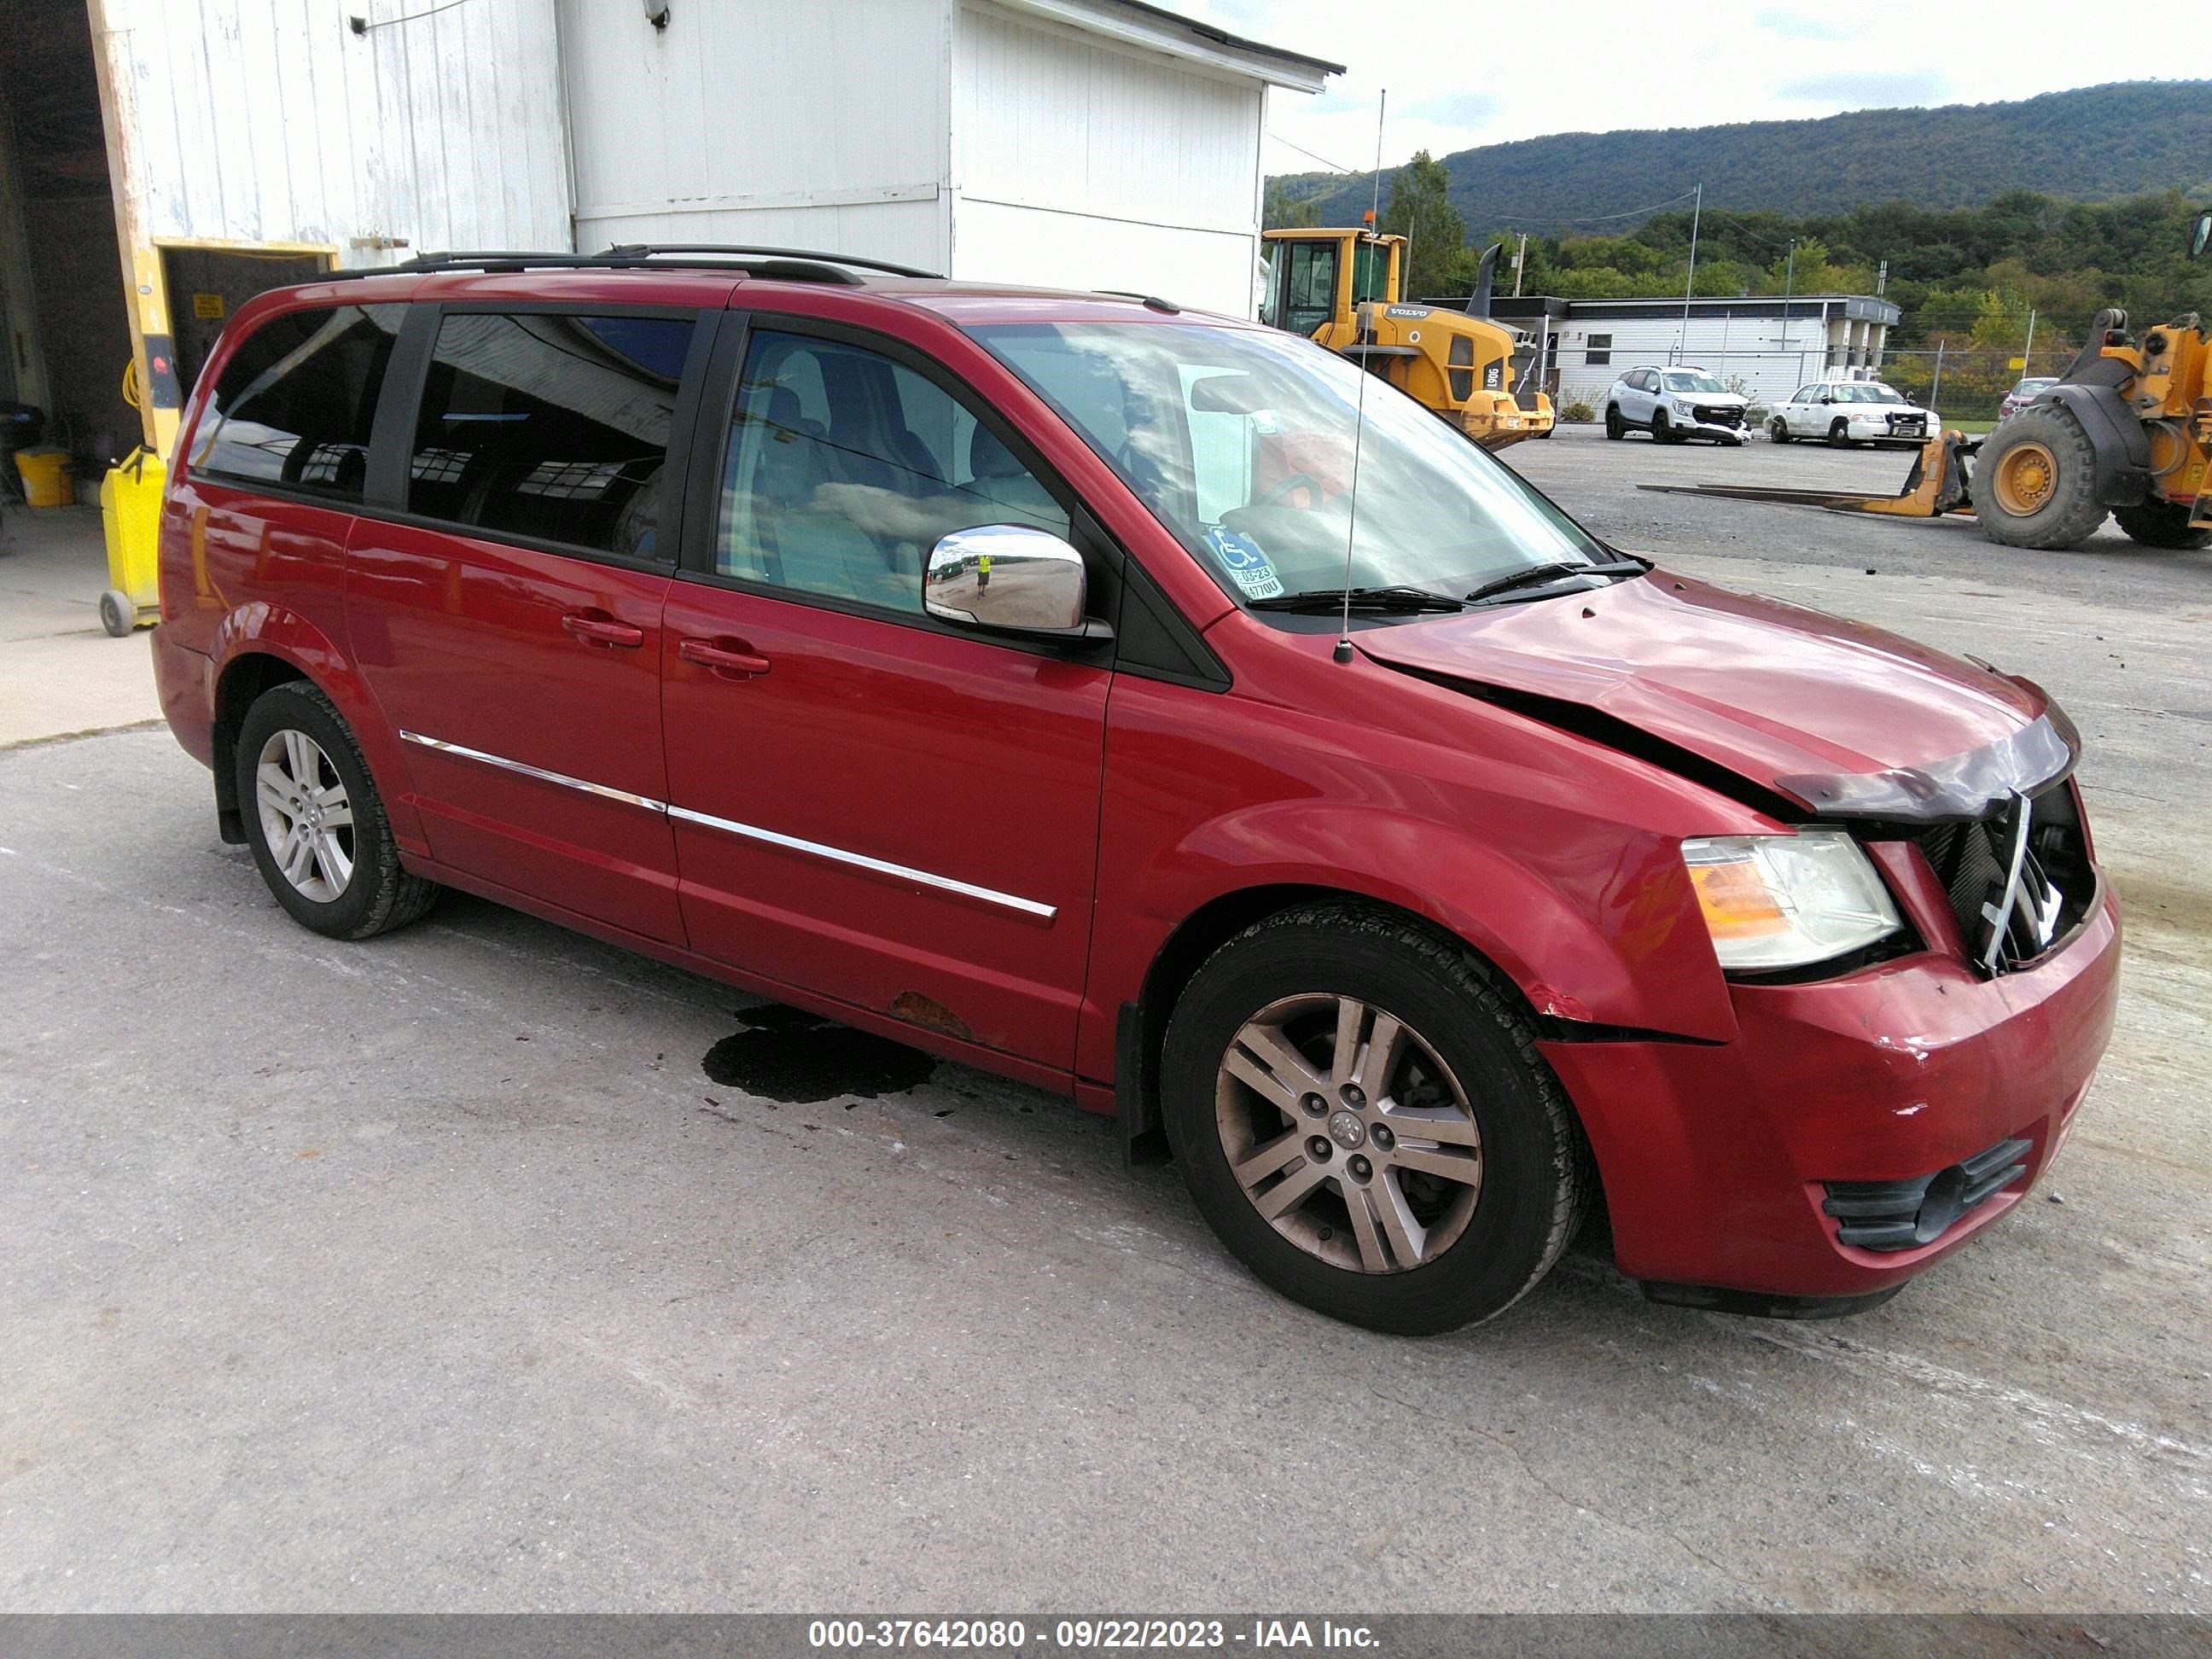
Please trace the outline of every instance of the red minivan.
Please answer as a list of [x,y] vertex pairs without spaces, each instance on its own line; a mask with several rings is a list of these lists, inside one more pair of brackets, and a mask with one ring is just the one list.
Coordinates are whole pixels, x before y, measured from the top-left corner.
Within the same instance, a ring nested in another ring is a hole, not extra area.
[[1429,1333],[1498,1313],[1532,1287],[1601,1203],[1620,1268],[1663,1302],[1806,1317],[1871,1304],[2014,1206],[2059,1148],[2110,1035],[2120,933],[2074,783],[2077,732],[2037,685],[1852,623],[1707,586],[1605,545],[1486,453],[1346,359],[1288,335],[1146,299],[993,288],[784,251],[630,248],[600,256],[455,256],[267,294],[236,314],[186,408],[162,517],[159,690],[179,740],[213,770],[220,834],[248,845],[277,902],[309,928],[358,939],[408,922],[451,885],[1116,1115],[1133,1158],[1172,1152],[1204,1217],[1257,1276],[1316,1310],[1386,1331]]

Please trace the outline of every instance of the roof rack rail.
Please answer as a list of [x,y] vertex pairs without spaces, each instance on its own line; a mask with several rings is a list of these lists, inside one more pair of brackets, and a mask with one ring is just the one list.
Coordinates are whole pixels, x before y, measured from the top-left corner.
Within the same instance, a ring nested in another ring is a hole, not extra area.
[[862,257],[833,253],[815,250],[746,245],[705,244],[629,244],[611,246],[601,257],[651,257],[679,254],[757,255],[847,266],[921,279],[942,280],[942,274],[902,264]]
[[380,275],[462,271],[507,272],[546,269],[626,270],[678,268],[739,272],[766,278],[860,286],[862,281],[854,267],[928,278],[935,274],[876,261],[795,250],[698,245],[672,246],[626,245],[596,254],[520,250],[459,250],[428,252],[392,265],[358,267],[327,273],[329,279],[361,278]]

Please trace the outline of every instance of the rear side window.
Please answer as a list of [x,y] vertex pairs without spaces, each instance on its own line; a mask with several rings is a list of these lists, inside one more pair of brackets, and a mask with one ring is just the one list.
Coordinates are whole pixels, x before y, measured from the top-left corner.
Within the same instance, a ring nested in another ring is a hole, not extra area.
[[410,513],[505,535],[638,557],[673,558],[658,544],[657,521],[678,390],[697,319],[583,315],[453,313],[441,319],[411,449],[407,506]]
[[295,311],[270,319],[240,344],[223,368],[200,427],[204,435],[191,461],[193,471],[220,477],[276,485],[351,503],[362,501],[376,400],[405,307],[388,305]]

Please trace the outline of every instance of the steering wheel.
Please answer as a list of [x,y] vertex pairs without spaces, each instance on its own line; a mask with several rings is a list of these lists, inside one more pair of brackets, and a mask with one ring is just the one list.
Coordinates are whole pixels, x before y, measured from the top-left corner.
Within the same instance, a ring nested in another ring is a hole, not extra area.
[[1286,496],[1298,488],[1310,489],[1317,503],[1325,493],[1319,480],[1309,473],[1302,471],[1290,475],[1268,491],[1261,499],[1250,504],[1256,507],[1274,507],[1281,504]]

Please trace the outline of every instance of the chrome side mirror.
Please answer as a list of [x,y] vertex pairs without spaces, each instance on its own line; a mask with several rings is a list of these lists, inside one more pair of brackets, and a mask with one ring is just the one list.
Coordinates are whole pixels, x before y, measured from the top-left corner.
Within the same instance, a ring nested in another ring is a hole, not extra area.
[[2194,259],[2204,254],[2209,245],[2212,245],[2212,210],[2198,214],[2194,222],[2189,245],[2188,258]]
[[1060,538],[1030,526],[998,523],[954,532],[936,542],[923,575],[923,605],[927,614],[941,620],[987,628],[1044,635],[1080,636],[1085,634],[1086,574],[1082,554]]

